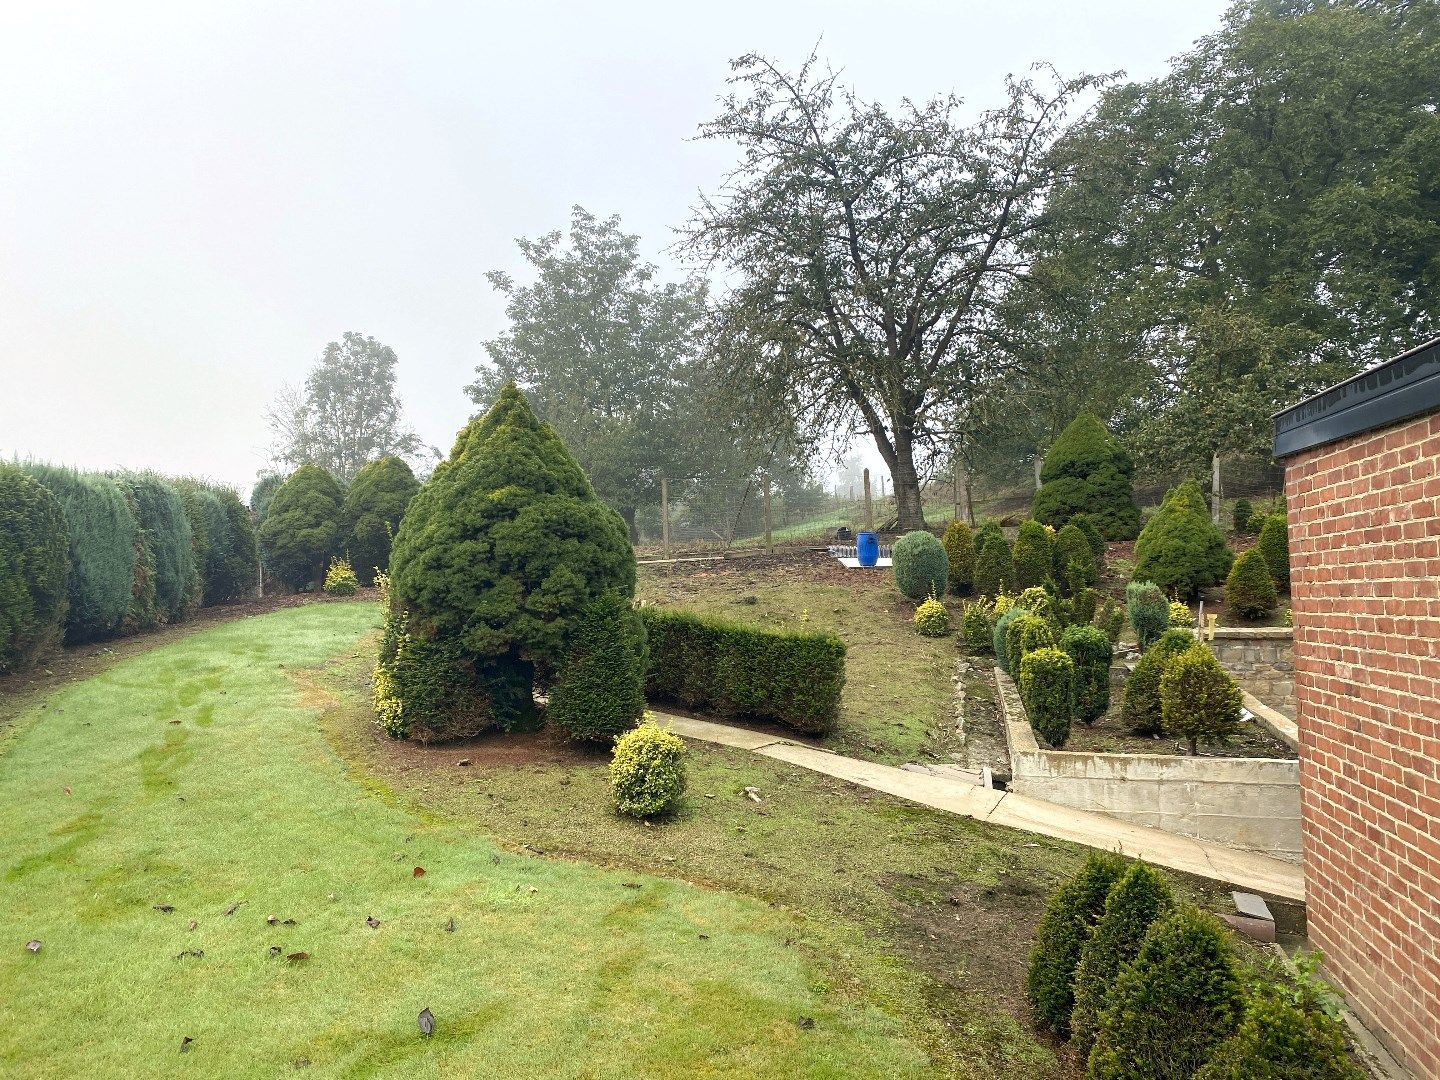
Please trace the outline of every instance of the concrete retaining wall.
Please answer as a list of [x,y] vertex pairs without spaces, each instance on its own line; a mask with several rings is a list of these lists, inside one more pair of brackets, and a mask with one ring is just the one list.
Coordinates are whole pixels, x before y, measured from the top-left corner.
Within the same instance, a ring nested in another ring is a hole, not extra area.
[[1081,809],[1102,812],[1127,821],[1295,861],[1300,859],[1300,809],[1299,762],[1280,759],[1217,758],[1057,751],[1039,748],[1014,683],[998,667],[994,673],[1009,745],[1012,770],[1009,790]]
[[1292,719],[1296,716],[1292,628],[1285,627],[1257,627],[1251,628],[1217,627],[1209,643],[1218,660],[1233,675],[1243,688],[1260,700]]

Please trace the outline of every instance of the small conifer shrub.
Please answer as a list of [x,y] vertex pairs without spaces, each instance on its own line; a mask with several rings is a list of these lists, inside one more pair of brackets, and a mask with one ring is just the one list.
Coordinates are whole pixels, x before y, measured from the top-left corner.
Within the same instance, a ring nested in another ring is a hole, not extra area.
[[385,456],[370,462],[360,469],[346,492],[340,515],[340,546],[363,584],[372,584],[375,573],[388,567],[391,545],[405,511],[420,486],[409,466],[397,456]]
[[1008,673],[1011,667],[1007,650],[1010,627],[1019,619],[1029,613],[1017,606],[1010,606],[995,619],[992,637],[992,648],[1000,668]]
[[326,572],[323,587],[325,593],[336,596],[351,596],[357,594],[359,582],[353,568],[348,560],[337,557],[332,558]]
[[1169,602],[1160,588],[1151,582],[1135,579],[1126,585],[1126,615],[1135,632],[1142,651],[1148,648],[1167,629],[1171,627]]
[[1126,870],[1125,860],[1113,853],[1092,851],[1079,871],[1052,892],[1037,930],[1026,982],[1026,991],[1037,1025],[1063,1038],[1069,1036],[1074,997],[1074,979],[1084,945],[1102,914],[1110,891]]
[[1082,589],[1095,586],[1099,579],[1099,569],[1095,555],[1083,531],[1072,522],[1063,527],[1055,537],[1054,550],[1055,578],[1072,596]]
[[919,604],[913,616],[914,626],[922,636],[933,637],[944,637],[950,633],[950,617],[947,609],[937,598],[931,596]]
[[942,539],[942,545],[946,553],[949,567],[949,589],[952,594],[959,595],[969,592],[974,582],[975,566],[977,555],[975,535],[966,523],[955,519],[948,525]]
[[339,540],[339,517],[344,494],[337,480],[326,469],[313,465],[302,465],[274,493],[265,522],[257,536],[267,567],[286,585],[295,591],[311,587],[320,582],[328,560]]
[[1126,679],[1121,714],[1122,721],[1134,734],[1146,736],[1159,735],[1163,729],[1161,703],[1159,692],[1160,680],[1170,662],[1174,657],[1196,645],[1196,640],[1192,632],[1181,629],[1169,629],[1143,655]]
[[1113,646],[1103,632],[1089,625],[1073,625],[1066,628],[1060,639],[1060,649],[1072,658],[1075,666],[1074,687],[1074,711],[1076,718],[1087,724],[1092,723],[1107,712],[1110,701],[1110,673],[1114,655]]
[[899,538],[892,547],[892,562],[896,584],[902,593],[910,599],[919,601],[933,595],[938,597],[944,595],[950,576],[950,564],[945,550],[940,541],[932,534],[923,530],[914,530]]
[[1084,534],[1099,567],[1103,568],[1103,563],[1106,550],[1106,539],[1094,518],[1087,514],[1082,513],[1072,517],[1068,524],[1073,524]]
[[1055,647],[1056,641],[1052,623],[1020,607],[1021,615],[1007,626],[1005,646],[1006,671],[1013,679],[1018,679],[1021,662],[1025,654],[1035,649]]
[[1234,679],[1222,666],[1209,649],[1198,643],[1169,661],[1160,678],[1159,689],[1163,730],[1186,740],[1191,755],[1197,754],[1197,743],[1224,744],[1233,736],[1240,722],[1242,694]]
[[1069,655],[1054,647],[1042,647],[1024,652],[1020,662],[1018,684],[1029,722],[1036,735],[1052,748],[1061,749],[1069,739],[1074,705],[1075,664]]
[[1193,1077],[1218,1044],[1234,1033],[1241,1016],[1243,997],[1232,946],[1226,930],[1213,915],[1182,905],[1150,926],[1134,961],[1122,968],[1099,1015],[1087,1076],[1091,1080],[1154,1080],[1158,1077]]
[[679,737],[651,723],[644,723],[617,738],[610,768],[610,778],[616,811],[622,815],[647,819],[671,811],[678,805],[686,786],[686,747]]
[[1013,553],[1014,579],[1017,586],[1022,589],[1041,586],[1051,577],[1053,557],[1053,537],[1043,524],[1034,520],[1028,520],[1021,523]]
[[1242,554],[1236,561],[1226,581],[1224,593],[1227,606],[1240,618],[1253,620],[1267,617],[1274,612],[1278,602],[1278,597],[1274,579],[1263,554],[1257,546]]
[[966,602],[962,610],[961,627],[967,647],[976,650],[992,649],[993,644],[994,622],[991,613],[992,607],[984,598]]
[[1253,511],[1252,505],[1247,499],[1240,499],[1235,502],[1232,513],[1232,531],[1237,534],[1247,534],[1251,532]]
[[1144,862],[1138,861],[1130,866],[1109,892],[1103,912],[1082,949],[1075,976],[1075,1002],[1071,1020],[1072,1040],[1082,1060],[1089,1056],[1100,1012],[1121,969],[1135,958],[1151,925],[1169,911],[1175,901],[1165,876]]
[[1287,520],[1285,514],[1274,514],[1266,518],[1260,530],[1256,548],[1262,555],[1269,569],[1276,588],[1279,592],[1286,593],[1290,592],[1290,570]]
[[1223,582],[1231,567],[1233,556],[1226,544],[1224,534],[1212,521],[1197,483],[1191,479],[1171,490],[1156,513],[1144,527],[1135,546],[1136,564],[1134,578],[1153,582],[1166,592],[1193,595],[1202,588]]
[[1322,1012],[1306,1010],[1275,992],[1253,992],[1247,1002],[1243,1018],[1236,1032],[1216,1049],[1203,1067],[1194,1074],[1194,1080],[1365,1080],[1367,1073],[1351,1060],[1340,1024]]
[[977,538],[983,538],[980,544],[974,575],[974,592],[978,595],[997,597],[1015,586],[1015,577],[1010,546],[998,530],[998,525],[994,533],[987,535],[982,528]]
[[1133,462],[1100,420],[1092,413],[1082,412],[1064,430],[1046,455],[1041,472],[1042,487],[1035,494],[1032,505],[1035,518],[1058,529],[1079,514],[1090,516],[1107,538],[1116,540],[1133,539],[1139,530],[1140,514],[1134,502],[1132,486]]

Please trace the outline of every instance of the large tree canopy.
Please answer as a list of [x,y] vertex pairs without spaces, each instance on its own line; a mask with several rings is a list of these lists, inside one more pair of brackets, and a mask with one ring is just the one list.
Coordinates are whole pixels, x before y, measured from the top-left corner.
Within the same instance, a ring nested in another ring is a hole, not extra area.
[[404,423],[396,385],[397,357],[393,350],[370,337],[347,331],[340,342],[330,342],[306,379],[303,390],[286,389],[266,415],[276,441],[272,450],[273,472],[288,473],[304,465],[317,465],[346,485],[367,462],[390,454],[418,462],[436,457]]
[[752,332],[771,370],[782,372],[813,420],[869,433],[892,474],[901,529],[923,526],[920,492],[921,467],[968,389],[978,384],[993,353],[996,308],[1027,267],[1022,241],[1043,221],[1040,211],[1053,178],[1046,153],[1072,98],[1095,80],[1057,80],[1046,90],[1029,80],[1010,80],[1007,104],[966,126],[956,118],[960,102],[951,95],[890,111],[840,88],[835,73],[818,73],[814,55],[793,75],[757,54],[733,61],[732,92],[723,99],[720,115],[701,127],[701,137],[738,143],[741,161],[715,196],[702,199],[688,233],[688,247],[735,277],[727,305],[739,313],[733,323]]
[[664,284],[656,280],[656,268],[640,260],[638,236],[623,232],[618,216],[601,220],[577,205],[572,211],[568,238],[558,232],[516,241],[535,278],[526,285],[501,272],[490,272],[487,280],[506,297],[510,326],[499,336],[483,344],[490,360],[466,392],[484,408],[497,401],[500,388],[511,380],[524,391],[538,416],[552,427],[578,461],[601,498],[620,513],[634,533],[636,508],[657,502],[660,477],[686,475],[684,422],[692,407],[685,385],[699,354],[706,313],[706,290],[698,278]]
[[1123,420],[1139,456],[1153,466],[1198,466],[1215,450],[1266,451],[1273,410],[1440,332],[1440,13],[1440,7],[1401,0],[1251,0],[1232,7],[1220,32],[1202,39],[1160,79],[1118,86],[1105,92],[1096,111],[1063,139],[1052,158],[1067,178],[1051,197],[1048,214],[1056,225],[1036,248],[1044,254],[1005,323],[1032,358],[1079,357],[1132,381],[1136,396],[1130,409],[1087,402]]

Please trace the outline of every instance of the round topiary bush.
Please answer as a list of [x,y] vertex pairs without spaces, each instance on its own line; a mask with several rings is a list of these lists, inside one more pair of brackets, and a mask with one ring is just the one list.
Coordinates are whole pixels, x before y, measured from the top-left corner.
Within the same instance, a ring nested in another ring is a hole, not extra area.
[[1042,586],[1050,578],[1053,559],[1052,534],[1037,520],[1025,520],[1020,526],[1013,554],[1014,570],[1014,579],[1017,586],[1022,589]]
[[977,552],[974,532],[963,522],[956,520],[948,525],[942,539],[942,545],[946,553],[949,566],[948,586],[951,593],[959,595],[970,590],[973,584]]
[[906,597],[919,601],[931,596],[941,597],[946,592],[950,571],[950,565],[945,549],[939,540],[929,532],[917,529],[902,536],[892,545],[892,560],[896,585]]
[[1133,539],[1140,528],[1140,513],[1133,500],[1132,480],[1133,462],[1094,413],[1082,412],[1062,432],[1046,456],[1041,471],[1042,486],[1035,494],[1032,505],[1034,518],[1059,529],[1079,513],[1091,516],[1105,537],[1114,540]]
[[921,602],[914,613],[913,620],[916,629],[922,636],[933,637],[944,637],[950,632],[950,619],[948,611],[939,600],[932,596]]
[[996,597],[1004,593],[1014,582],[1012,553],[1009,545],[1002,535],[986,535],[983,531],[978,535],[983,537],[976,563],[973,588],[977,595]]
[[1234,560],[1222,532],[1211,520],[1198,484],[1191,479],[1173,489],[1141,532],[1135,548],[1137,562],[1134,576],[1138,579],[1151,581],[1165,592],[1191,596],[1202,588],[1223,582]]
[[1267,517],[1260,529],[1256,547],[1263,557],[1269,569],[1276,588],[1279,592],[1288,593],[1290,588],[1290,571],[1287,520],[1285,514],[1275,514]]
[[1194,1080],[1365,1080],[1368,1074],[1351,1060],[1340,1024],[1322,1012],[1304,1010],[1275,992],[1253,992],[1246,1004],[1244,1017],[1235,1033],[1218,1047],[1199,1071],[1194,1074]]
[[120,486],[110,477],[36,463],[26,463],[20,468],[56,496],[65,517],[70,568],[65,639],[70,645],[118,634],[135,598],[137,549],[142,549],[138,522]]
[[1197,743],[1224,744],[1233,736],[1240,722],[1242,694],[1233,677],[1226,671],[1209,649],[1197,643],[1171,660],[1161,674],[1159,685],[1162,725],[1165,732],[1186,739],[1191,756],[1197,754]]
[[672,810],[677,806],[686,786],[686,748],[681,738],[650,723],[645,723],[617,738],[610,768],[610,777],[616,810],[623,815],[638,818],[650,818]]
[[1075,667],[1074,690],[1074,714],[1084,723],[1092,723],[1106,713],[1110,702],[1110,673],[1115,651],[1106,635],[1100,629],[1087,625],[1080,624],[1067,627],[1061,635],[1059,646],[1073,660]]
[[1137,636],[1138,642],[1142,650],[1146,649],[1170,627],[1170,617],[1169,602],[1162,590],[1152,582],[1133,578],[1126,586],[1126,615]]
[[0,461],[0,673],[27,668],[49,648],[59,643],[63,630],[69,571],[68,539],[62,506],[52,492],[14,465]]
[[529,726],[535,719],[533,690],[536,674],[559,670],[578,616],[598,597],[609,593],[630,601],[635,588],[635,559],[624,521],[598,499],[577,463],[547,424],[541,424],[512,382],[502,389],[493,408],[462,430],[448,459],[440,464],[407,508],[392,548],[390,574],[395,602],[408,616],[412,634],[445,642],[476,668],[497,717],[506,729]]
[[1224,592],[1226,604],[1232,612],[1244,619],[1259,619],[1272,615],[1279,601],[1274,579],[1263,554],[1258,547],[1245,552],[1237,559],[1226,581]]
[[1068,740],[1072,724],[1075,689],[1075,665],[1069,654],[1052,647],[1041,647],[1023,652],[1019,667],[1018,684],[1029,722],[1036,735],[1053,748],[1061,749]]
[[1192,1077],[1216,1047],[1236,1029],[1244,1000],[1232,947],[1224,927],[1213,916],[1184,905],[1152,924],[1134,961],[1121,970],[1099,1015],[1087,1076],[1096,1080],[1153,1080],[1157,1077]]
[[1083,1061],[1091,1050],[1100,1012],[1120,970],[1136,956],[1151,925],[1169,911],[1173,903],[1172,892],[1164,876],[1143,861],[1136,861],[1118,880],[1107,897],[1103,912],[1082,948],[1074,979],[1074,1006],[1071,1018],[1072,1043]]
[[407,507],[420,486],[409,466],[397,456],[386,456],[370,462],[360,469],[346,492],[340,515],[341,549],[345,552],[361,584],[372,584],[376,572],[388,568],[391,545]]
[[1101,917],[1110,891],[1126,870],[1126,863],[1120,856],[1107,852],[1091,852],[1080,870],[1051,893],[1037,931],[1026,982],[1026,991],[1037,1025],[1063,1038],[1068,1036],[1074,999],[1074,978],[1084,945],[1096,921]]
[[1015,605],[1055,626],[1058,620],[1057,606],[1054,597],[1042,587],[1032,587],[1024,590],[1015,601]]
[[291,589],[299,590],[318,584],[328,561],[338,542],[340,512],[344,494],[337,480],[326,469],[313,465],[302,465],[275,492],[258,538],[268,568]]
[[1160,680],[1170,661],[1176,656],[1198,644],[1193,634],[1184,629],[1171,629],[1164,632],[1160,637],[1142,656],[1126,679],[1121,714],[1122,721],[1134,734],[1146,736],[1159,735],[1163,729],[1159,690]]
[[353,596],[358,592],[359,582],[353,568],[348,560],[338,557],[333,557],[324,577],[323,591],[327,594],[338,596]]
[[601,594],[577,616],[562,667],[549,695],[545,716],[571,738],[582,741],[610,741],[636,726],[643,714],[645,705],[646,636],[642,619],[629,600],[616,594]]

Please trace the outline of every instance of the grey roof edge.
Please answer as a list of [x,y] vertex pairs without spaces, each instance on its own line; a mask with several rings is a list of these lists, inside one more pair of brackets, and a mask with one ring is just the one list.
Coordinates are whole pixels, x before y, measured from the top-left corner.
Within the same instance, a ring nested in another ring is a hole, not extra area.
[[1440,408],[1440,338],[1436,338],[1274,414],[1274,457],[1280,458],[1393,424]]

